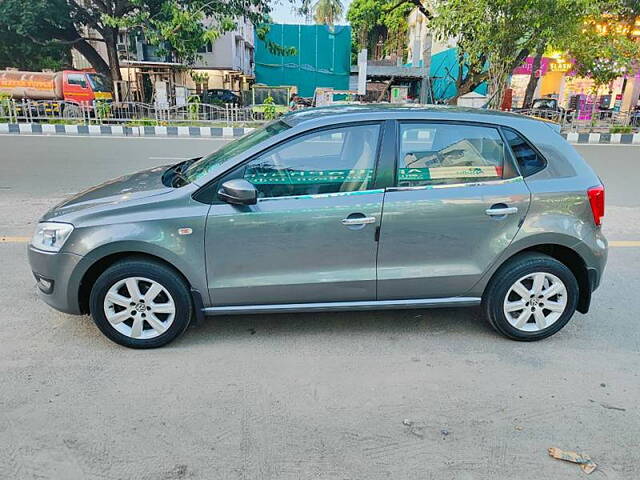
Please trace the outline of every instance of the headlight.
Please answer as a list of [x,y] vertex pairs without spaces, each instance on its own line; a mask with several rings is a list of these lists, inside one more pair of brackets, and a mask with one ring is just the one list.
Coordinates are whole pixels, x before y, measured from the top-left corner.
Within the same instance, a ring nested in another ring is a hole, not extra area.
[[38,224],[36,231],[32,239],[31,244],[34,247],[41,250],[52,252],[58,252],[62,247],[74,229],[73,225],[65,223],[49,222],[43,222]]

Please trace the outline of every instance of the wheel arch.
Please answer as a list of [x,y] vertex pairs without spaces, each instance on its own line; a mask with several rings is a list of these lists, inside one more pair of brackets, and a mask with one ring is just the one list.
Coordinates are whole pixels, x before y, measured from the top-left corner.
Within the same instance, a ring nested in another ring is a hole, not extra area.
[[492,272],[483,286],[485,291],[487,286],[494,277],[506,263],[510,261],[514,258],[525,253],[539,253],[547,255],[562,263],[569,268],[578,282],[579,294],[577,309],[580,313],[587,313],[590,305],[592,290],[592,281],[584,258],[572,247],[558,243],[539,243],[522,247],[501,260]]
[[115,263],[128,258],[143,259],[161,264],[171,269],[184,280],[187,286],[192,290],[192,285],[180,264],[160,250],[160,251],[145,249],[140,248],[134,245],[128,245],[127,248],[120,249],[112,245],[108,248],[102,248],[92,252],[87,256],[83,260],[78,266],[79,271],[74,280],[77,284],[76,288],[70,289],[69,295],[76,291],[76,301],[79,307],[79,311],[84,314],[90,313],[89,302],[89,296],[92,288],[95,282],[102,272]]

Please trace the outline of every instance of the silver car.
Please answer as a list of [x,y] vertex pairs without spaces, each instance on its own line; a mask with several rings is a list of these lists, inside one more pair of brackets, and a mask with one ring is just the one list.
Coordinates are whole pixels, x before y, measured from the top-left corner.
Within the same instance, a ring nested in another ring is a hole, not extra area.
[[539,340],[560,331],[576,311],[587,313],[593,292],[599,285],[607,258],[607,242],[601,231],[605,190],[595,173],[549,123],[517,115],[471,109],[376,106],[344,106],[297,111],[268,124],[202,158],[123,176],[85,191],[61,203],[44,215],[29,247],[29,260],[42,298],[54,308],[72,314],[91,314],[99,329],[112,340],[127,347],[148,348],[167,344],[204,316],[259,313],[473,306],[480,305],[492,327],[509,338],[526,341]]

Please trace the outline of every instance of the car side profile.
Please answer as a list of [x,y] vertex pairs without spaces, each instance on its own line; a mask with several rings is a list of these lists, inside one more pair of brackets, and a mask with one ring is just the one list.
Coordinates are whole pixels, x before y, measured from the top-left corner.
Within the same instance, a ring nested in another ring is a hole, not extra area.
[[167,344],[181,334],[191,322],[212,315],[289,312],[481,306],[490,324],[507,338],[524,341],[538,340],[557,333],[577,311],[587,314],[593,292],[601,281],[607,258],[607,242],[601,231],[605,189],[592,170],[551,124],[524,116],[476,109],[355,105],[309,109],[288,114],[204,157],[134,173],[86,190],[54,207],[42,217],[28,250],[30,264],[42,298],[52,307],[71,314],[91,314],[98,328],[110,339],[127,347],[150,348]]

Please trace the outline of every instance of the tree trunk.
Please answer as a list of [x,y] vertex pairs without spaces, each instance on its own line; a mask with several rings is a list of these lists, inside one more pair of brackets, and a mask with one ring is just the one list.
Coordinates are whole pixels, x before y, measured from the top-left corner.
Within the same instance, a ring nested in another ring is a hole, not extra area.
[[97,72],[105,76],[110,82],[111,78],[111,74],[109,66],[106,62],[93,46],[82,38],[73,44],[73,48],[77,50],[91,65]]
[[114,83],[122,79],[117,49],[117,29],[113,28],[105,28],[104,35],[103,35],[105,42],[109,64],[111,78]]
[[526,88],[522,108],[530,108],[532,103],[536,88],[539,81],[539,77],[536,74],[540,68],[544,49],[539,49],[536,54],[533,60],[532,69],[530,76],[529,81]]

